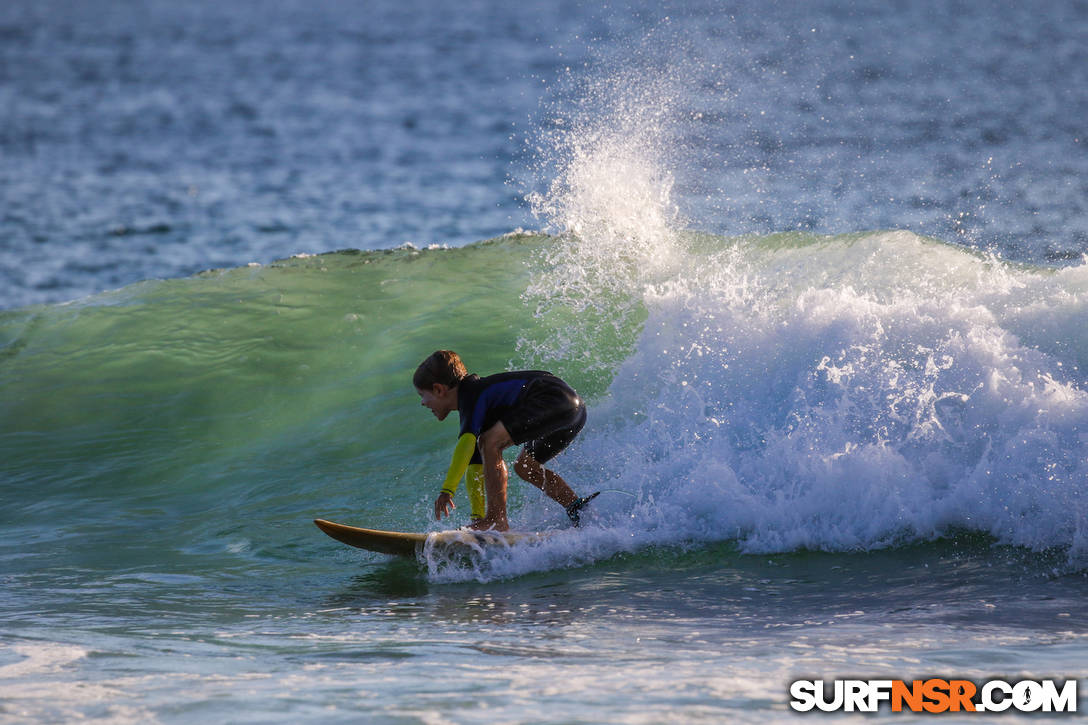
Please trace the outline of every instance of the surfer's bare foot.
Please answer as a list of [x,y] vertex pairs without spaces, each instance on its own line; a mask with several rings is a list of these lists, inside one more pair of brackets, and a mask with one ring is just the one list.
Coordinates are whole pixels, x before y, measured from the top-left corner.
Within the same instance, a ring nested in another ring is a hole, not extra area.
[[468,528],[473,530],[488,531],[486,530],[501,531],[507,531],[509,528],[508,520],[504,517],[500,518],[487,517],[474,521]]
[[580,524],[580,510],[587,504],[597,497],[602,492],[598,491],[586,497],[582,498],[577,498],[569,505],[565,507],[566,512],[571,521],[573,526],[578,527]]

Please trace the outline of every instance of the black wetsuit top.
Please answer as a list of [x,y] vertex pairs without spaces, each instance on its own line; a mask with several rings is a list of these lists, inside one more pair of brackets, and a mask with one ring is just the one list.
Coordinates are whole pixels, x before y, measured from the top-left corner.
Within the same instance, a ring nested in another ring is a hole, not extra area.
[[[585,406],[574,391],[564,381],[545,371],[515,371],[483,377],[469,375],[460,382],[458,388],[458,410],[461,422],[459,437],[469,432],[478,439],[482,433],[502,420],[515,444],[528,443],[532,455],[542,462],[560,452],[580,430],[585,421]],[[481,459],[478,446],[470,463],[481,463]]]

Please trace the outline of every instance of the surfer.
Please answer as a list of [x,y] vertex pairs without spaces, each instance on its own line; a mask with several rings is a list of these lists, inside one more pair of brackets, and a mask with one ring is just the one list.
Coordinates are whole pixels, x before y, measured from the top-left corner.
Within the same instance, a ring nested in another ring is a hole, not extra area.
[[[514,465],[515,473],[564,507],[573,524],[579,525],[580,511],[597,493],[581,499],[560,476],[543,465],[567,447],[581,430],[586,420],[586,407],[575,391],[561,379],[545,371],[524,371],[501,373],[481,378],[468,372],[460,357],[454,351],[438,350],[422,362],[414,374],[413,383],[424,405],[441,421],[456,409],[460,417],[460,434],[442,490],[435,502],[435,515],[439,520],[454,508],[452,497],[462,477],[467,474],[473,517],[472,529],[507,531],[507,491],[508,475],[501,451],[512,445],[524,445]],[[486,507],[479,496],[473,497],[473,486],[479,489],[481,482],[486,493]]]

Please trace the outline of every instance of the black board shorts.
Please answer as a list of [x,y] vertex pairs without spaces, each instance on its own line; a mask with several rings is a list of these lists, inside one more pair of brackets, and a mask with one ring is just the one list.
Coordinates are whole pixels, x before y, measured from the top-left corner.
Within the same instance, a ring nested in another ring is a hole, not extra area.
[[514,443],[525,446],[525,450],[539,463],[543,463],[555,457],[569,445],[585,425],[587,417],[586,407],[575,391],[559,378],[552,376],[545,376],[529,381],[514,407],[502,416],[502,422]]

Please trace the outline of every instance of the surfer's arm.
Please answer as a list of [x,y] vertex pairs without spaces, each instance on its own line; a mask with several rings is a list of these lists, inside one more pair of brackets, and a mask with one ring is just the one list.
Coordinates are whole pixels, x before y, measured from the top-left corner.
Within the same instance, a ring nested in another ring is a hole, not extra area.
[[470,502],[471,518],[475,521],[484,518],[486,511],[485,477],[482,464],[477,463],[468,465],[466,477],[466,488]]
[[450,466],[444,481],[441,493],[435,503],[436,519],[441,519],[443,515],[449,515],[450,509],[455,508],[452,498],[467,470],[476,448],[476,436],[471,433],[465,433],[459,439],[454,450]]

